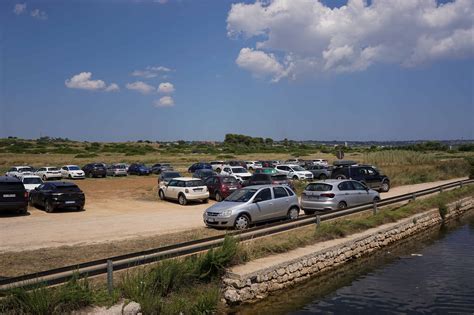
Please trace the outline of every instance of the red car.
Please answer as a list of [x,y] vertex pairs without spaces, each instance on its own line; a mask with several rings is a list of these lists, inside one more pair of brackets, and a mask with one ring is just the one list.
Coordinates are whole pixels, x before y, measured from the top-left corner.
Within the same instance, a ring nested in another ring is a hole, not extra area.
[[232,176],[215,175],[210,177],[205,180],[205,183],[209,191],[210,198],[214,198],[215,200],[219,202],[223,200],[229,196],[233,192],[238,189],[242,188],[242,186],[236,178]]

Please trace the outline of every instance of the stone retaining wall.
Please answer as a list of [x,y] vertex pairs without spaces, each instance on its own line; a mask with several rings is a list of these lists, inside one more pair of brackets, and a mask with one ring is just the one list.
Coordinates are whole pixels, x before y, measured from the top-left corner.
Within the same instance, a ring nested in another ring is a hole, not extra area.
[[[225,302],[229,304],[236,304],[250,302],[266,297],[269,293],[294,285],[347,262],[377,250],[395,242],[440,224],[442,220],[438,208],[427,212],[409,217],[394,223],[388,224],[336,240],[336,246],[333,241],[327,242],[328,246],[324,249],[324,243],[315,246],[315,251],[308,254],[307,250],[305,256],[295,257],[283,262],[279,259],[274,259],[275,265],[267,258],[262,260],[259,266],[258,259],[254,265],[259,267],[253,270],[243,268],[239,271],[238,267],[228,271],[223,280]],[[445,220],[449,220],[457,217],[473,208],[474,202],[471,196],[449,205]],[[312,244],[305,249],[311,249]]]

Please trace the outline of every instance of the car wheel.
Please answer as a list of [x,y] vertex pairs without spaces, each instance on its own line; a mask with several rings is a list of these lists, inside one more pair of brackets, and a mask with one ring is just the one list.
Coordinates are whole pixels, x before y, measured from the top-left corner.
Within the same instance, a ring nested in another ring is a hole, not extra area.
[[160,199],[163,200],[165,200],[165,196],[164,191],[160,189],[158,194]]
[[184,194],[180,194],[178,198],[178,201],[180,205],[185,205],[187,204],[187,200]]
[[26,215],[27,213],[27,208],[22,208],[18,210],[18,214],[21,215]]
[[79,211],[84,211],[84,206],[82,205],[80,206],[79,206],[76,208],[78,212]]
[[338,175],[337,174],[336,179],[341,180],[346,179],[346,176],[344,175]]
[[373,200],[373,202],[379,202],[380,200],[380,198],[379,197],[375,197]]
[[205,199],[204,198],[203,203],[208,203],[209,200],[207,199]]
[[323,174],[322,173],[319,177],[320,180],[326,180],[328,178],[327,175]]
[[315,210],[304,210],[305,215],[313,215],[315,212]]
[[290,220],[294,220],[298,218],[299,214],[299,209],[295,207],[291,207],[293,208],[289,209],[288,214],[288,219]]
[[215,199],[217,202],[221,202],[223,199],[220,193],[218,192],[216,192],[215,195]]
[[240,215],[236,220],[234,224],[234,227],[238,230],[242,230],[247,229],[250,225],[250,219],[245,215]]
[[72,177],[70,173],[68,176],[69,179],[72,179]]
[[338,209],[342,209],[347,208],[347,203],[343,201],[342,201],[338,203]]
[[92,176],[91,172],[89,172],[85,175],[89,178],[92,178]]
[[221,171],[220,167],[219,169],[218,167],[216,170],[217,173],[220,173]]
[[298,176],[294,175],[292,179],[294,180],[298,180]]
[[43,175],[42,178],[43,181],[46,181],[47,179],[45,175]]
[[382,183],[381,190],[383,192],[388,192],[390,190],[390,186],[389,182],[385,181]]
[[247,170],[251,171],[254,171],[253,167],[251,167]]
[[45,205],[45,211],[49,213],[52,213],[54,211],[54,207],[51,201],[48,200]]

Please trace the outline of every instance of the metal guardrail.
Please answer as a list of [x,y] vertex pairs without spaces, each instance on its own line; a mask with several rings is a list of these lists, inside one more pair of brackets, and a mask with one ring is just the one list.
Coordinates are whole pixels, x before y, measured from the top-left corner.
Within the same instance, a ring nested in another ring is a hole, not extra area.
[[27,287],[41,284],[50,285],[65,283],[74,276],[89,277],[108,273],[109,277],[112,271],[127,269],[170,258],[193,254],[217,247],[222,244],[226,235],[237,237],[239,241],[243,241],[286,231],[332,219],[372,209],[376,213],[380,207],[394,204],[415,199],[419,197],[474,183],[474,180],[462,180],[426,189],[381,200],[377,202],[364,204],[339,210],[326,211],[322,214],[307,215],[292,221],[278,222],[248,229],[243,231],[235,231],[221,235],[176,244],[138,252],[91,261],[87,262],[15,277],[0,279],[0,291],[21,287]]

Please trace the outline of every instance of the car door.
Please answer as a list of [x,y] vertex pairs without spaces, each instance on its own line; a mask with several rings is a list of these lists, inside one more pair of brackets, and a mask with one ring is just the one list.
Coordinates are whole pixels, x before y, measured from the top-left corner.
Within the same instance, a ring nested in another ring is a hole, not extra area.
[[381,184],[380,176],[378,172],[374,169],[370,167],[366,168],[367,173],[367,177],[366,182],[368,184],[369,188],[377,189],[380,188]]
[[36,196],[37,198],[35,203],[41,206],[45,206],[46,197],[49,191],[51,191],[52,187],[50,184],[43,184],[38,187],[38,190]]
[[274,213],[275,217],[286,217],[288,211],[290,207],[290,199],[288,193],[285,189],[285,188],[277,186],[278,187],[273,187],[274,203]]
[[354,192],[356,204],[362,204],[372,202],[372,199],[369,193],[369,192],[368,188],[361,183],[356,181],[351,181],[351,183],[354,189]]
[[167,198],[171,198],[176,199],[177,197],[177,189],[178,181],[176,180],[170,180],[169,184],[165,187],[165,197]]
[[215,196],[215,187],[217,186],[216,184],[216,180],[218,183],[218,179],[214,177],[210,177],[205,180],[205,184],[207,187],[209,191],[210,196]]
[[262,221],[270,219],[272,217],[274,204],[271,189],[269,188],[264,188],[258,192],[253,199],[251,209],[252,221]]
[[341,195],[339,199],[340,201],[344,201],[348,207],[352,206],[356,204],[357,204],[358,194],[358,192],[354,190],[354,188],[351,182],[352,181],[344,181],[337,185]]

